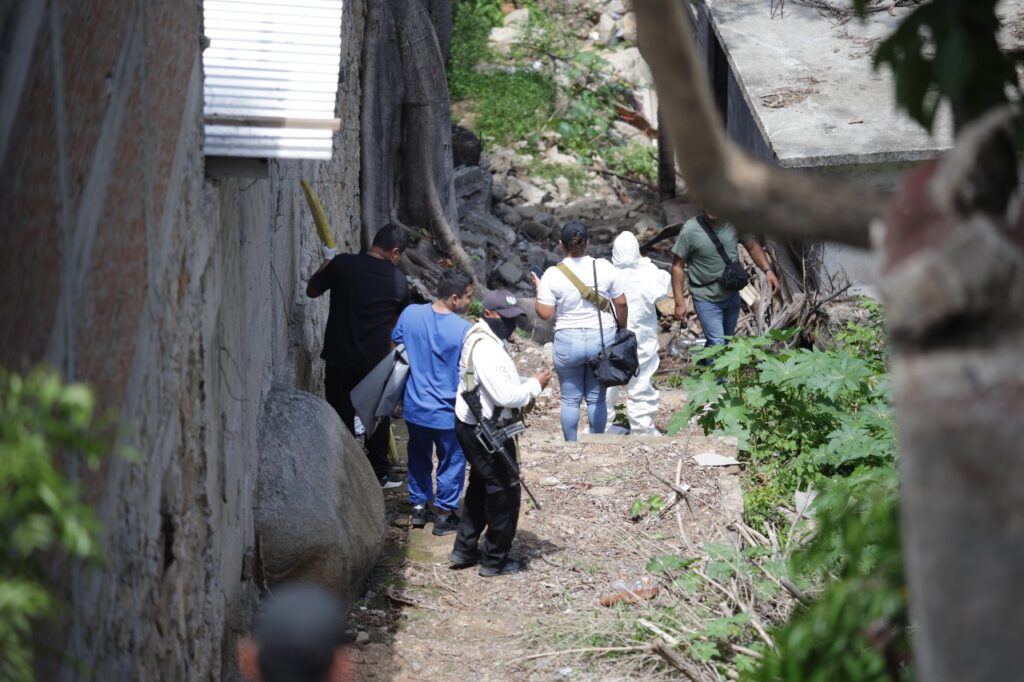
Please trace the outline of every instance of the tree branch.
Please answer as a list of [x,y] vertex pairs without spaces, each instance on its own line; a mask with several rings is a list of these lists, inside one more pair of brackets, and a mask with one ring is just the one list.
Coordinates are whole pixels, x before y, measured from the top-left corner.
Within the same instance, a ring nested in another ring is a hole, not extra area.
[[640,49],[651,69],[659,96],[666,113],[664,118],[681,172],[691,192],[710,209],[750,231],[769,234],[776,238],[799,240],[825,239],[860,247],[869,247],[869,224],[882,213],[885,201],[881,192],[866,184],[830,180],[803,172],[782,170],[752,159],[727,137],[715,108],[703,64],[695,48],[685,3],[675,0],[635,0]]

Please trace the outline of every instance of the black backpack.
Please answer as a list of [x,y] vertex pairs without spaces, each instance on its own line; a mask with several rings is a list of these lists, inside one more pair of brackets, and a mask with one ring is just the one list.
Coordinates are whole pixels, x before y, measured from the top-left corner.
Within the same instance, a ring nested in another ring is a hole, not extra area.
[[[728,290],[733,291],[738,291],[746,287],[749,281],[749,276],[744,266],[739,261],[732,261],[728,258],[723,245],[713,230],[706,221],[705,216],[701,215],[696,217],[698,222],[715,246],[718,253],[725,264],[724,271],[716,281]],[[714,282],[697,282],[690,278],[691,284],[699,286],[706,286]]]

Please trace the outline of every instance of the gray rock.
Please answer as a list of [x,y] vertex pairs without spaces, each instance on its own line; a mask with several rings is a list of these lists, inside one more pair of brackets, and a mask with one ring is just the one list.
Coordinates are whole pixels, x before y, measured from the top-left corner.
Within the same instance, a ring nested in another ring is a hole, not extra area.
[[524,270],[516,258],[515,260],[508,260],[498,267],[495,273],[498,279],[507,285],[512,286],[516,285],[524,276]]
[[493,180],[493,174],[492,177],[491,196],[493,201],[503,201],[508,195],[508,187],[502,182]]
[[527,250],[526,256],[527,264],[530,266],[535,266],[544,269],[547,267],[547,258],[548,254],[544,248],[537,244],[531,244]]
[[477,166],[463,166],[455,168],[453,175],[454,188],[460,215],[474,211],[482,211],[487,213],[491,211],[492,176],[489,172]]
[[598,36],[597,43],[601,45],[610,45],[615,39],[618,27],[616,21],[608,12],[601,13],[596,29]]
[[620,136],[629,144],[651,146],[651,140],[647,135],[635,127],[617,119],[612,125],[614,132]]
[[550,199],[550,195],[535,185],[519,178],[510,176],[508,179],[508,188],[512,196],[518,195],[524,204],[540,204]]
[[488,38],[490,46],[499,53],[508,53],[513,45],[520,42],[522,38],[522,28],[518,26],[502,26],[492,28]]
[[463,245],[467,250],[472,249],[485,251],[487,246],[490,242],[490,240],[486,234],[480,234],[463,230],[460,232],[460,239]]
[[494,207],[495,214],[505,223],[513,227],[517,227],[521,225],[523,221],[523,216],[520,210],[506,204],[499,204]]
[[355,598],[376,560],[383,545],[385,529],[384,502],[379,485],[363,450],[328,403],[313,394],[281,386],[270,391],[261,418],[259,434],[260,453],[255,512],[255,530],[260,542],[263,573],[271,585],[279,581],[313,581],[350,599]]
[[525,27],[529,22],[529,8],[521,8],[506,14],[503,20],[503,26],[510,26]]
[[606,59],[614,72],[628,83],[632,84],[635,89],[650,87],[653,81],[649,68],[643,59],[638,48],[630,47],[625,49],[614,52],[606,57]]
[[559,176],[555,178],[554,183],[561,198],[566,200],[572,198],[572,193],[571,186],[567,178],[563,176]]
[[637,31],[636,18],[634,12],[626,12],[620,20],[620,25],[623,39],[635,43],[637,39]]
[[479,211],[472,211],[460,217],[460,226],[463,233],[470,232],[487,237],[490,242],[498,246],[512,244],[517,240],[515,231],[503,223],[497,218],[487,213]]
[[521,230],[535,240],[539,241],[549,239],[553,233],[553,228],[549,225],[533,219],[523,221],[520,227]]

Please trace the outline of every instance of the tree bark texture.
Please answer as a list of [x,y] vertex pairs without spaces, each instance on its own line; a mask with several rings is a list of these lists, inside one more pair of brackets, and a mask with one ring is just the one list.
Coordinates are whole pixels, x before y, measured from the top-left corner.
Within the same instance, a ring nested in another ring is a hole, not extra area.
[[[451,38],[451,3],[438,0],[382,0],[370,4],[364,50],[362,206],[364,229],[370,234],[390,220],[411,227],[428,227],[440,246],[460,267],[472,274],[472,263],[457,240],[458,217],[454,193],[451,142],[451,127],[445,61]],[[369,244],[368,235],[364,233],[364,246]]]
[[694,194],[719,214],[779,239],[826,240],[865,246],[870,235],[886,261],[882,285],[891,344],[891,370],[902,482],[901,502],[905,559],[914,634],[915,664],[920,679],[944,681],[1015,679],[1020,675],[1019,652],[1024,625],[1024,389],[1024,222],[1006,220],[1006,206],[993,206],[993,197],[1005,196],[1002,176],[985,186],[992,173],[987,147],[1006,130],[997,113],[964,128],[956,147],[944,160],[919,167],[907,175],[890,204],[884,222],[872,220],[884,210],[884,201],[871,190],[763,167],[747,158],[724,136],[678,0],[635,0],[640,42],[652,70],[683,174]]

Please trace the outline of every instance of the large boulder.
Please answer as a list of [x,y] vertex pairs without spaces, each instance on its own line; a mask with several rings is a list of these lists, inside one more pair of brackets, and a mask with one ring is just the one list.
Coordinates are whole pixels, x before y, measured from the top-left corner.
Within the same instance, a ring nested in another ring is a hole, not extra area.
[[380,486],[361,447],[326,400],[293,388],[275,388],[270,392],[261,419],[259,439],[260,451],[255,517],[255,528],[259,543],[263,574],[269,584],[306,580],[318,583],[348,598],[355,598],[378,557],[385,537],[385,508]]
[[492,191],[492,174],[478,166],[463,166],[455,169],[453,176],[453,180],[459,215],[464,215],[474,210],[491,213]]
[[488,237],[489,240],[497,246],[503,245],[510,245],[516,241],[516,232],[489,213],[478,211],[471,211],[460,217],[462,233],[468,232]]

